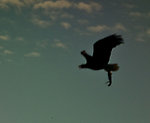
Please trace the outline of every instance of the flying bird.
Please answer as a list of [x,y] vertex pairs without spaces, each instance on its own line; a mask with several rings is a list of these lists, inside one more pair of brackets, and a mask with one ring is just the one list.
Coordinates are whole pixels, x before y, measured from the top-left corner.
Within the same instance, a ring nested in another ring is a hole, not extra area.
[[86,60],[86,64],[83,64],[79,65],[79,68],[84,68],[82,69],[86,68],[94,70],[100,70],[104,69],[108,74],[108,77],[109,81],[107,82],[109,87],[110,85],[111,87],[112,81],[112,76],[111,78],[112,72],[113,71],[117,71],[119,68],[118,64],[114,63],[116,64],[108,64],[111,54],[112,49],[117,46],[123,43],[123,39],[122,39],[121,35],[118,35],[114,34],[99,40],[95,43],[94,42],[93,49],[93,56],[89,55],[85,50],[81,51],[81,55],[83,55],[84,56]]

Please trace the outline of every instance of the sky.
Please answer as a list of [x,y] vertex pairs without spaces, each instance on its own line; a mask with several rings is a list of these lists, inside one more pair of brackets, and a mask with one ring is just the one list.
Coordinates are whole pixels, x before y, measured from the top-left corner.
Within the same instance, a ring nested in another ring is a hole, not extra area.
[[[0,0],[0,86],[0,122],[3,123],[149,123],[150,121],[150,78],[149,74],[150,64],[150,10],[149,6],[150,2],[147,0],[112,0],[110,1],[102,0],[19,0]],[[112,77],[113,83],[111,87],[107,87],[106,83],[108,80],[106,71],[94,71],[86,69],[80,70],[78,66],[86,61],[80,54],[81,50],[86,50],[91,55],[93,49],[92,45],[98,40],[114,33],[122,35],[124,43],[113,50],[109,63],[118,63],[120,67],[119,71],[113,73]]]

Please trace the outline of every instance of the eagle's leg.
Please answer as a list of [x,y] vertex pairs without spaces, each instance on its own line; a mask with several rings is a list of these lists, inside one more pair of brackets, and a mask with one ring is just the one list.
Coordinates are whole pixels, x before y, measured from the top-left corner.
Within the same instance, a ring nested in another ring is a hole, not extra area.
[[81,50],[81,55],[83,55],[88,62],[92,57],[91,55],[90,57],[89,53],[88,55],[84,49],[82,52]]
[[109,81],[107,82],[109,87],[110,85],[111,87],[112,81],[112,76],[111,78],[112,72],[110,71],[108,71],[108,77]]

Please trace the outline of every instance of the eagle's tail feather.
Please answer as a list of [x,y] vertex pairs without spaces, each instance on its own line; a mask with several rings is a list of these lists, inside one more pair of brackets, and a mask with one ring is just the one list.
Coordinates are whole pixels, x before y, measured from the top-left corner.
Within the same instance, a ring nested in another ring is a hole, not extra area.
[[115,71],[119,70],[119,68],[118,64],[108,64],[105,68],[106,71]]

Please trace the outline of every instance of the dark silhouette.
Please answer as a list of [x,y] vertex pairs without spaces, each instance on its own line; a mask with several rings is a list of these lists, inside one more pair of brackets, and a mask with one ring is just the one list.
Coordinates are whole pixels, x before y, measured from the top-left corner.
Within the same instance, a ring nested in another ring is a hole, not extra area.
[[119,45],[124,42],[123,41],[123,40],[121,36],[122,35],[118,35],[115,34],[111,35],[100,40],[99,40],[95,43],[94,44],[93,56],[91,56],[88,54],[87,54],[85,50],[80,53],[86,58],[87,63],[85,64],[83,64],[79,65],[79,68],[88,68],[94,70],[99,70],[103,69],[108,72],[108,77],[109,81],[107,82],[109,87],[112,83],[111,75],[112,75],[111,71],[117,71],[119,68],[118,64],[108,64],[110,57],[112,49],[118,45]]

